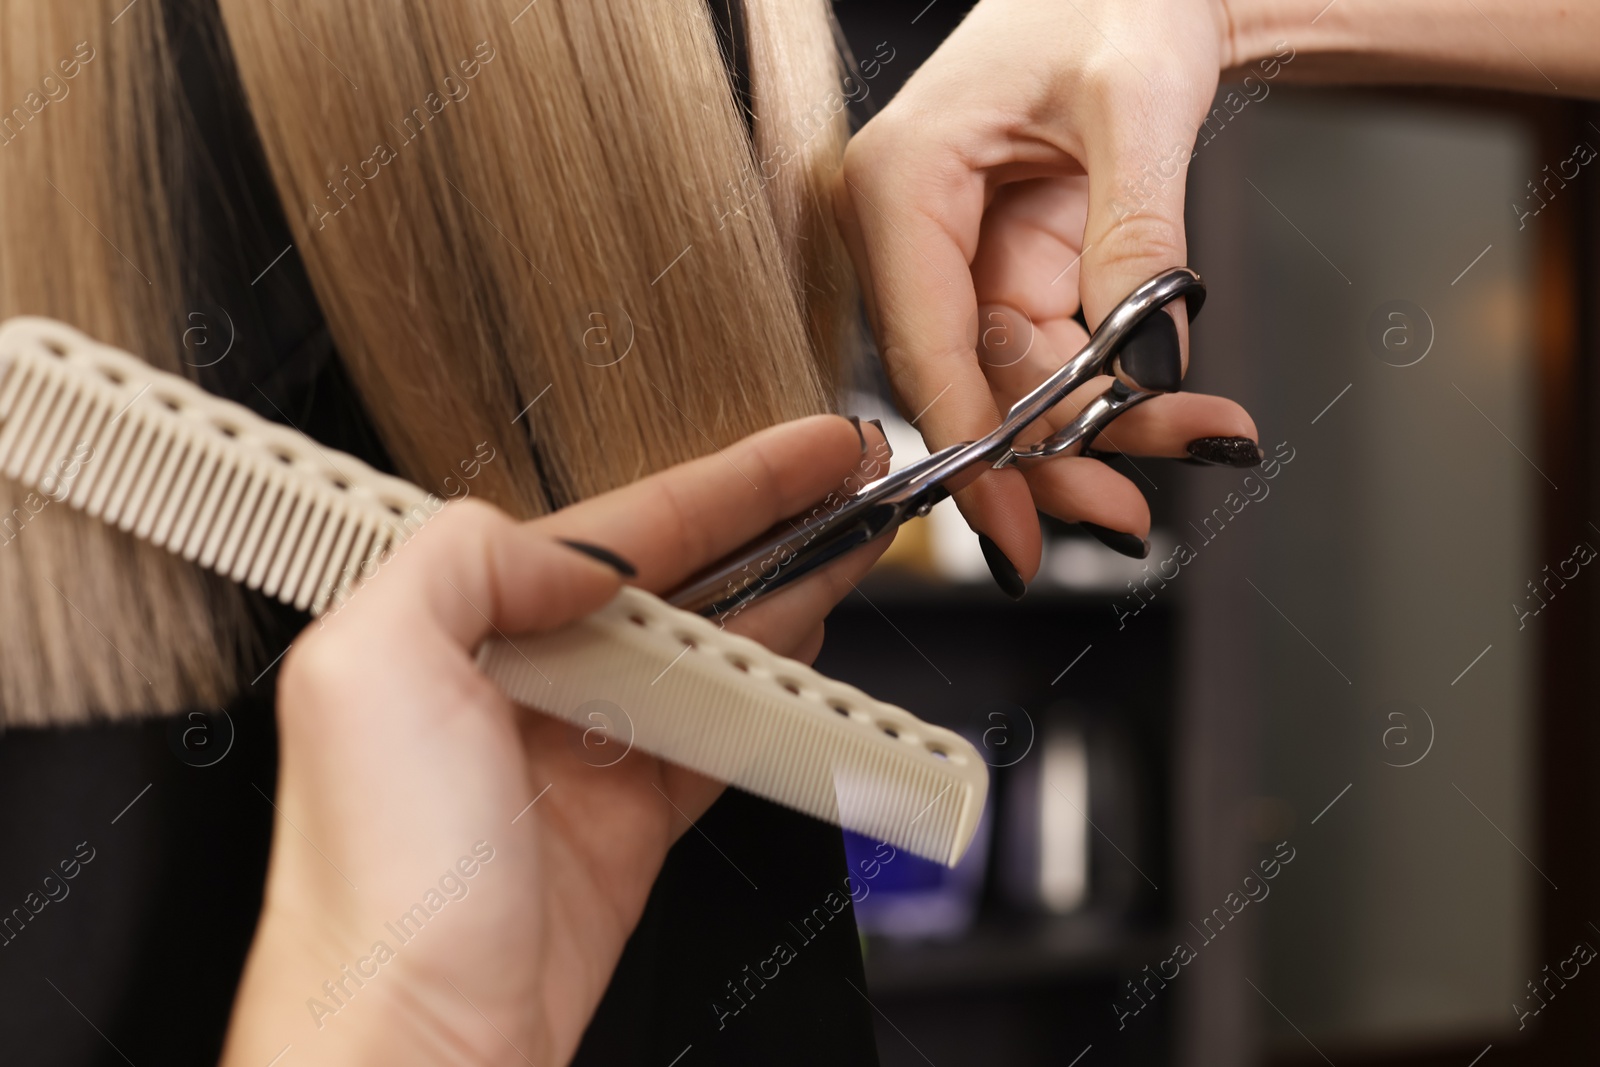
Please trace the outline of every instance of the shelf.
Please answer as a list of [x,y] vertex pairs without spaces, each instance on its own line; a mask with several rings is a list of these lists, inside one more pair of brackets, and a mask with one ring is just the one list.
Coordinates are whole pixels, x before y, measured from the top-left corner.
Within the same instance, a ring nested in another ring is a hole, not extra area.
[[904,942],[869,936],[865,962],[869,987],[874,994],[911,994],[1048,983],[1077,979],[1109,978],[1114,981],[1120,973],[1132,974],[1147,963],[1163,958],[1170,950],[1170,939],[1166,933],[1128,930],[1101,916],[1087,915],[1019,922],[983,921],[962,937],[945,941]]

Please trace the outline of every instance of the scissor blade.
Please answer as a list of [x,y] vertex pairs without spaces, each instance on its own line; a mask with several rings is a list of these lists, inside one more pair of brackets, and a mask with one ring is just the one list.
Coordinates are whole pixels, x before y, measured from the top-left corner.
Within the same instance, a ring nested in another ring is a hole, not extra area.
[[711,617],[726,618],[759,597],[780,588],[883,534],[895,524],[895,504],[862,502],[856,506],[848,505],[834,513],[791,520],[771,535],[687,583],[667,599],[672,605]]

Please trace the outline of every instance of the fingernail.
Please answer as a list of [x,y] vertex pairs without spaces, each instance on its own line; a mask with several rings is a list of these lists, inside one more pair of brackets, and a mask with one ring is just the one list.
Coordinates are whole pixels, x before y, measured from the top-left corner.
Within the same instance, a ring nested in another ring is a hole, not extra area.
[[1190,442],[1186,449],[1190,456],[1209,464],[1242,468],[1255,467],[1264,461],[1264,454],[1258,444],[1248,437],[1211,437],[1198,439]]
[[860,455],[866,455],[868,448],[868,444],[861,423],[860,417],[855,415],[845,416],[852,424],[858,436],[860,444]]
[[883,427],[881,419],[873,419],[868,421],[877,428],[879,432],[883,437],[883,446],[888,456],[892,457],[893,453],[892,446]]
[[1020,599],[1026,593],[1026,584],[1015,567],[995,542],[986,535],[980,534],[979,541],[981,550],[993,577],[1001,591],[1014,600]]
[[1176,324],[1171,316],[1161,310],[1147,316],[1134,330],[1122,347],[1118,359],[1120,369],[1143,389],[1164,392],[1176,392],[1181,389],[1182,377],[1181,351]]
[[633,579],[637,574],[637,570],[629,561],[608,549],[594,544],[573,540],[561,539],[560,543],[595,560],[611,567],[624,577]]
[[1144,559],[1149,555],[1150,545],[1147,540],[1130,533],[1116,530],[1090,522],[1079,522],[1081,527],[1106,546],[1119,553],[1135,559]]

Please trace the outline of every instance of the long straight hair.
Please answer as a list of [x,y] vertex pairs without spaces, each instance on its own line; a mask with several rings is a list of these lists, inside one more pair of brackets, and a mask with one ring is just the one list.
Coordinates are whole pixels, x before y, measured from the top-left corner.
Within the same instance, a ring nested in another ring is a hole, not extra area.
[[[747,126],[705,0],[453,0],[448,5],[411,0],[219,0],[227,41],[295,243],[345,366],[400,473],[436,492],[487,444],[495,450],[472,490],[521,517],[539,514],[723,445],[772,422],[829,409],[853,289],[824,195],[845,141],[839,57],[826,0],[744,0],[742,24],[754,116]],[[0,0],[0,109],[22,100],[23,118],[0,110],[0,315],[50,314],[169,370],[190,370],[177,354],[184,264],[172,207],[184,184],[186,117],[161,2],[55,5],[42,0]],[[29,528],[0,547],[0,722],[53,723],[217,705],[235,689],[250,632],[241,594],[224,582],[55,503],[34,511],[24,492],[0,483],[0,517],[21,513]]]

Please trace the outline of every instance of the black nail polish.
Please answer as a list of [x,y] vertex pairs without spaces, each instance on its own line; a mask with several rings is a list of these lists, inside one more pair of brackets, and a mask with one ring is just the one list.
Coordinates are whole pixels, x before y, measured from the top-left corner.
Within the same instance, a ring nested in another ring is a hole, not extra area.
[[1264,459],[1264,454],[1257,442],[1245,437],[1210,437],[1198,439],[1189,443],[1186,449],[1190,456],[1207,464],[1246,468],[1258,466]]
[[892,457],[893,453],[892,446],[883,427],[881,419],[873,419],[868,422],[875,426],[883,437],[883,446],[888,456]]
[[1123,555],[1136,559],[1143,559],[1148,556],[1150,549],[1149,541],[1132,534],[1085,521],[1078,524],[1086,531],[1106,546]]
[[1015,567],[995,542],[986,535],[979,534],[979,542],[983,555],[998,587],[1008,596],[1015,600],[1019,599],[1026,593],[1026,584]]
[[1122,347],[1118,359],[1118,368],[1143,389],[1164,392],[1176,392],[1181,389],[1182,377],[1181,352],[1176,324],[1170,315],[1158,310],[1148,315],[1134,330]]
[[595,560],[611,567],[624,577],[633,579],[637,574],[637,570],[629,561],[608,549],[597,545],[573,540],[561,539],[560,543]]

